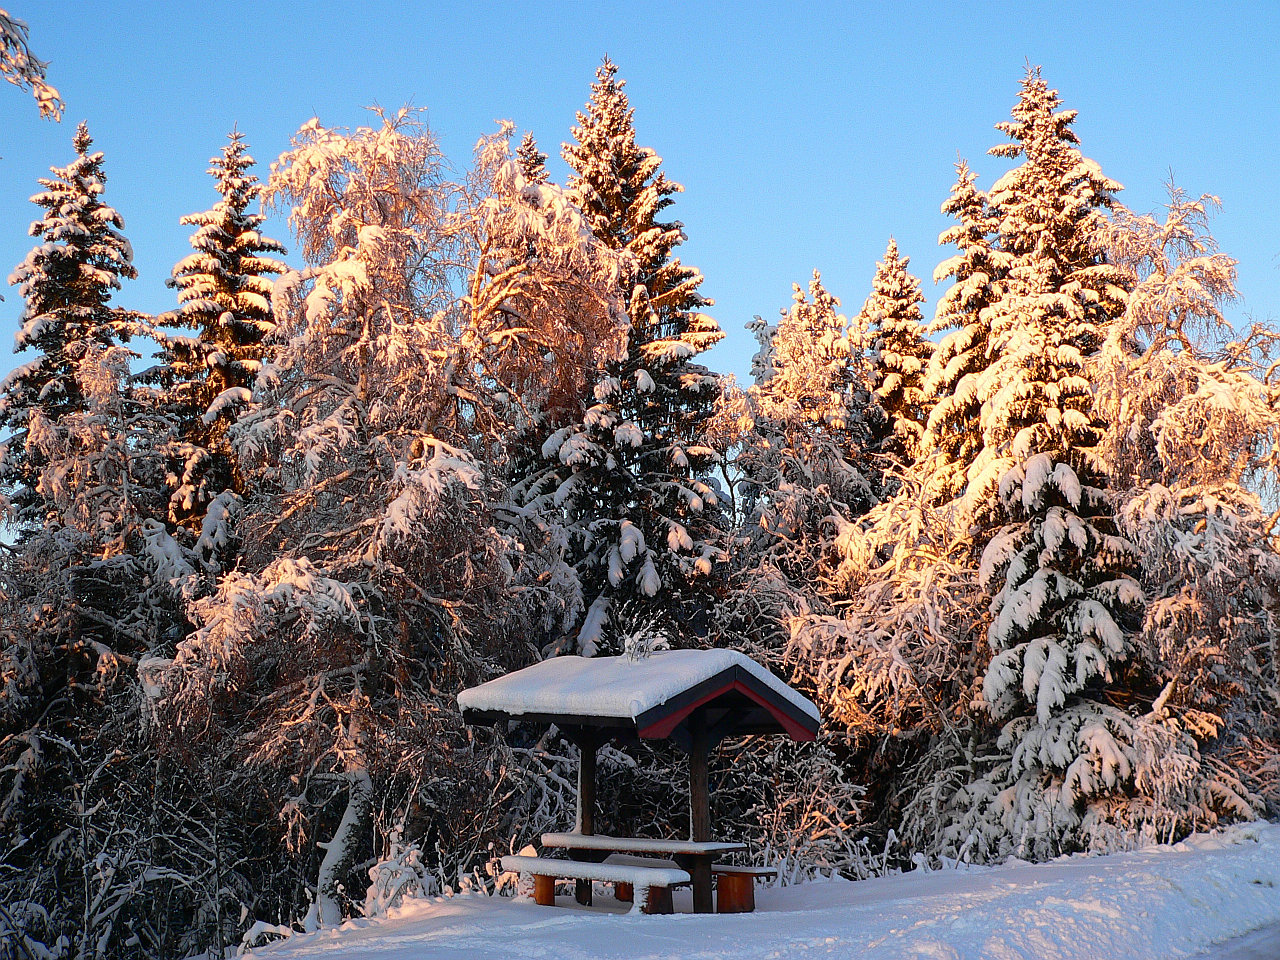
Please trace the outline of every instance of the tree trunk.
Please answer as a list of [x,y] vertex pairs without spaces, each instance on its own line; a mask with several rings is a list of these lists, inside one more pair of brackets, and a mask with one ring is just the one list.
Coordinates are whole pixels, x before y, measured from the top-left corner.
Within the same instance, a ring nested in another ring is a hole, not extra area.
[[347,806],[332,839],[316,844],[326,851],[319,868],[316,900],[304,921],[304,927],[309,931],[323,927],[335,927],[342,921],[339,886],[345,873],[356,857],[356,848],[369,816],[372,790],[372,782],[367,769],[360,768],[346,772],[343,778],[347,781],[348,796]]

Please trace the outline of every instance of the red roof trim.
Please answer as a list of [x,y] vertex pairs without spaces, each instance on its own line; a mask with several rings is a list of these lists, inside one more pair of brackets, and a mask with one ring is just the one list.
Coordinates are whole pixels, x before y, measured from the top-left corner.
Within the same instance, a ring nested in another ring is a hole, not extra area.
[[649,739],[663,739],[669,737],[675,728],[696,709],[728,693],[738,691],[766,710],[783,728],[792,739],[798,741],[813,741],[816,733],[798,722],[775,704],[739,679],[733,679],[674,712],[638,730],[639,737]]

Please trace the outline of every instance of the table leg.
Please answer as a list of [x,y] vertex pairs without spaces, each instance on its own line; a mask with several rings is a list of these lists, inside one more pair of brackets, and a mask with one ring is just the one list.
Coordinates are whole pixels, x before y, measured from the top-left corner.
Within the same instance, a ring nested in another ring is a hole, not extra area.
[[686,868],[690,874],[693,894],[693,907],[695,913],[713,913],[712,872],[712,858],[708,856],[689,856]]

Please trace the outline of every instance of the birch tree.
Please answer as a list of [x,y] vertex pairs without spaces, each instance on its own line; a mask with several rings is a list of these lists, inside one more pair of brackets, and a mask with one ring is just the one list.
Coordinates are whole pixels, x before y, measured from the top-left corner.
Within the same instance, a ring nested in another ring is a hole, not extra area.
[[619,347],[618,258],[596,240],[560,189],[526,180],[509,149],[510,124],[479,142],[474,170],[463,181],[451,180],[434,137],[406,110],[352,132],[306,123],[273,168],[266,195],[291,207],[291,222],[308,267],[276,285],[276,355],[257,375],[249,408],[228,433],[233,451],[250,472],[242,561],[189,610],[196,629],[159,669],[159,708],[184,730],[211,732],[254,769],[276,798],[283,831],[299,854],[314,840],[323,849],[305,927],[333,926],[360,885],[351,867],[370,851],[374,789],[449,809],[476,778],[452,697],[498,665],[525,662],[531,651],[508,641],[554,589],[525,579],[518,543],[495,524],[492,458],[521,404],[541,403],[581,368],[556,362],[561,355],[609,355]]

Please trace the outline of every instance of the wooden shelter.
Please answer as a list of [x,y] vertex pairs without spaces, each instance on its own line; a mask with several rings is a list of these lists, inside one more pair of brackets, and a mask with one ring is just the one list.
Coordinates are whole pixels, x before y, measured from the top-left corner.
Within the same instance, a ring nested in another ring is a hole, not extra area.
[[625,657],[555,657],[462,692],[457,698],[465,723],[492,724],[511,720],[555,725],[582,750],[578,782],[577,833],[593,835],[597,749],[608,740],[670,739],[690,755],[690,840],[711,840],[707,769],[709,752],[724,738],[742,734],[784,734],[798,741],[814,740],[820,719],[815,705],[741,652],[726,650],[677,650],[656,652],[641,660]]

